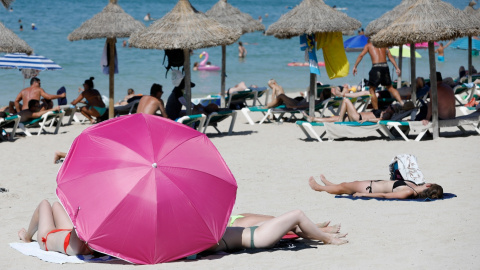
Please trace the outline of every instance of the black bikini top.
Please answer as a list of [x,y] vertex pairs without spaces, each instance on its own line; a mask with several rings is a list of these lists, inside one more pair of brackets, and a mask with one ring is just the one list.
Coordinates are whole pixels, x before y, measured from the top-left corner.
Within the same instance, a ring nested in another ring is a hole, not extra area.
[[[392,189],[392,193],[393,191],[396,187],[403,186],[407,186],[411,188],[414,192],[418,194],[413,187],[409,186],[405,181],[406,180],[396,180],[394,183]],[[416,184],[412,182],[412,183],[416,185]]]

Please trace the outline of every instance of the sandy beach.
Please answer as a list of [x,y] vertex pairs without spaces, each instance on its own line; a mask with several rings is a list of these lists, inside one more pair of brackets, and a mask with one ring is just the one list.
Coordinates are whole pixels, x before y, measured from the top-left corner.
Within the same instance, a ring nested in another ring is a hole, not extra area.
[[[234,214],[248,212],[277,215],[296,209],[301,209],[313,220],[318,222],[330,220],[332,224],[341,223],[341,231],[348,233],[349,244],[338,246],[329,246],[313,241],[299,240],[299,248],[292,250],[247,251],[224,255],[214,255],[191,261],[179,261],[157,265],[141,266],[142,269],[292,269],[377,269],[387,267],[391,269],[417,268],[424,269],[442,268],[449,269],[478,269],[480,262],[479,254],[480,230],[478,224],[480,217],[479,205],[475,198],[475,192],[480,189],[478,165],[480,137],[471,131],[466,136],[455,130],[442,131],[440,139],[434,141],[430,138],[420,142],[380,139],[374,132],[368,139],[349,139],[327,142],[305,141],[303,133],[292,123],[255,125],[251,127],[239,113],[233,135],[217,135],[212,128],[207,133],[229,166],[238,183],[237,199],[233,210]],[[87,265],[66,264],[62,265],[44,262],[37,258],[24,255],[9,247],[9,243],[18,242],[17,230],[28,225],[32,212],[43,198],[55,202],[56,175],[61,165],[53,163],[54,150],[68,150],[74,138],[90,125],[86,124],[74,124],[61,128],[58,135],[49,134],[31,137],[19,137],[15,142],[0,142],[2,153],[0,157],[0,187],[8,188],[9,192],[0,193],[0,249],[2,269],[84,269]],[[394,156],[403,153],[416,155],[420,168],[428,181],[442,185],[445,192],[457,194],[456,198],[431,202],[361,200],[344,199],[325,193],[314,192],[308,185],[308,178],[313,175],[318,180],[321,173],[333,182],[378,179],[388,179],[388,165]],[[133,269],[139,267],[129,264],[89,263],[89,269]],[[220,130],[227,131],[229,122],[220,124]],[[259,121],[260,115],[254,115],[254,120]]]

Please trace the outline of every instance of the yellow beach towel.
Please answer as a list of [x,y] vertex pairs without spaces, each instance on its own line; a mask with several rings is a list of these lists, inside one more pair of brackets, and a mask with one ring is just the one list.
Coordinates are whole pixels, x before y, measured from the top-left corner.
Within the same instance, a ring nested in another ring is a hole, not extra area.
[[341,32],[331,32],[327,33],[316,33],[315,37],[317,44],[317,50],[321,48],[323,49],[323,54],[325,62],[325,66],[328,75],[330,79],[336,78],[343,77],[347,76],[349,72],[349,64],[344,48],[342,34]]

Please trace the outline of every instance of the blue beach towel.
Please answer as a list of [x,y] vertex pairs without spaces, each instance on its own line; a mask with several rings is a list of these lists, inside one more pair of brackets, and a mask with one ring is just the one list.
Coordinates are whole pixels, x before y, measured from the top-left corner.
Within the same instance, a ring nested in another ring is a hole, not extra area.
[[[58,105],[58,106],[67,105],[67,98],[65,97],[66,98],[61,98],[57,99]],[[63,86],[58,90],[57,91],[57,95],[59,95],[67,92],[66,91],[66,90],[64,86]]]
[[433,200],[429,198],[423,199],[394,199],[380,198],[360,197],[354,197],[351,195],[336,195],[335,198],[341,198],[353,200],[367,200],[374,199],[380,201],[410,201],[423,202],[427,202],[439,200],[443,200],[450,199],[458,196],[454,195],[456,194],[449,193],[445,193],[442,195],[444,195],[442,199],[433,199]]

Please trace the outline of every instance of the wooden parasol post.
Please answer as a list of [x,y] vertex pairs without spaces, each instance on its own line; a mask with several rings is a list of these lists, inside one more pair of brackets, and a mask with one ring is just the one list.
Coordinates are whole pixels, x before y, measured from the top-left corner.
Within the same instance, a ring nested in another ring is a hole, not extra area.
[[315,104],[316,78],[316,74],[312,73],[310,73],[310,80],[309,99],[309,116],[314,117],[315,115]]
[[430,82],[431,86],[430,91],[430,95],[432,107],[432,118],[433,138],[434,140],[439,137],[438,114],[438,101],[437,86],[436,67],[435,58],[434,45],[434,41],[429,41],[428,44],[429,55],[430,73]]
[[416,85],[416,59],[415,55],[416,55],[415,43],[412,43],[410,47],[410,52],[411,58],[410,56],[411,66],[411,99],[414,104],[416,103],[416,90],[417,86]]
[[106,42],[109,47],[109,78],[109,107],[108,105],[109,111],[109,119],[112,119],[114,116],[114,83],[115,61],[115,48],[116,38],[107,38]]
[[185,75],[184,79],[185,87],[185,91],[184,95],[187,103],[186,110],[187,115],[191,115],[192,111],[191,100],[191,80],[190,59],[190,49],[183,49],[185,61],[184,59],[184,67]]
[[226,45],[222,45],[222,61],[221,80],[221,92],[220,107],[223,108],[226,106],[225,101],[226,92],[225,89],[226,68]]
[[402,65],[403,49],[403,45],[399,45],[399,59],[398,66],[400,71],[400,75],[398,75],[397,84],[397,89],[400,89],[402,86]]

